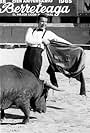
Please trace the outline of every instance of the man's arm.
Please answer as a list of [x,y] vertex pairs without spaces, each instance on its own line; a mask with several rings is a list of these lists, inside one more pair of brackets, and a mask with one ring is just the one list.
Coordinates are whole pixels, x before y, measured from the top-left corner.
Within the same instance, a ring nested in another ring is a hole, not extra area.
[[72,45],[72,43],[60,37],[51,31],[48,31],[51,33],[49,33],[51,37],[50,36],[50,41],[53,42],[54,41],[58,42],[65,43],[68,45]]

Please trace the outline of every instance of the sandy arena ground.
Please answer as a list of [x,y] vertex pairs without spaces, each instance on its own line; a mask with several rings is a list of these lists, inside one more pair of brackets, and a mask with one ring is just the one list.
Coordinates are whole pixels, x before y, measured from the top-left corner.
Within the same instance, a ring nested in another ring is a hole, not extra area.
[[[52,90],[49,90],[49,93],[47,101],[47,109],[46,113],[38,114],[40,113],[35,113],[31,111],[30,116],[30,122],[27,124],[21,124],[24,114],[18,109],[12,108],[5,110],[6,116],[6,117],[2,122],[0,126],[0,133],[90,133],[90,50],[87,50],[85,51],[86,55],[86,67],[84,70],[84,71],[86,86],[87,97],[83,97],[79,95],[80,86],[79,82],[74,79],[70,79],[70,80],[62,74],[58,73],[56,73],[57,78],[60,90],[62,91],[58,92],[55,92],[54,90],[54,95]],[[23,54],[20,54],[20,56],[17,53],[19,53],[20,52],[18,49],[16,54],[16,52],[15,50],[10,50],[13,51],[11,56],[9,51],[5,56],[5,50],[3,50],[3,53],[0,49],[1,54],[0,57],[0,65],[5,64],[6,62],[5,57],[6,59],[8,54],[9,58],[7,59],[9,59],[7,64],[16,63],[16,65],[20,62],[19,66],[20,66],[22,62]],[[41,73],[41,78],[44,79],[48,80],[48,75],[44,73],[48,64],[47,60],[45,59],[44,65],[43,65]],[[15,56],[15,60],[13,60],[13,55]]]

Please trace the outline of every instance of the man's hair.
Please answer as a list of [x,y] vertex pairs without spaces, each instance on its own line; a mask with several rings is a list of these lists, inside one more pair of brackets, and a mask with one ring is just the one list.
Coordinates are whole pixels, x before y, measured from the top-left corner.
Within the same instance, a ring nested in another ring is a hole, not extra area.
[[48,18],[47,14],[43,13],[41,13],[38,17],[38,23],[41,17],[43,17],[48,19]]

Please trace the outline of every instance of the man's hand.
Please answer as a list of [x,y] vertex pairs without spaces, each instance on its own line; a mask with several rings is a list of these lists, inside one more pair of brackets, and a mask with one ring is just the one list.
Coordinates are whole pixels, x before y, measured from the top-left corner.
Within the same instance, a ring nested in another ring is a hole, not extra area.
[[42,42],[44,45],[49,45],[50,43],[51,42],[47,39],[43,39]]

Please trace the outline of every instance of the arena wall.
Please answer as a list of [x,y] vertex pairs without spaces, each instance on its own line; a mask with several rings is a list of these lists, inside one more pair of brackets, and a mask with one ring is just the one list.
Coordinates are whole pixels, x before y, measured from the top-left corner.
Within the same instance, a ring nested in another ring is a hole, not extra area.
[[[48,29],[53,31],[54,32],[58,35],[71,42],[77,44],[85,44],[89,41],[90,37],[90,28],[86,26],[80,27],[81,26],[76,26],[73,24],[69,24],[70,23],[66,24],[48,24]],[[24,24],[26,23],[22,24],[10,24],[6,23],[8,24],[0,24],[0,43],[24,43],[25,41],[25,35],[28,27],[33,27],[37,25],[35,24]]]

